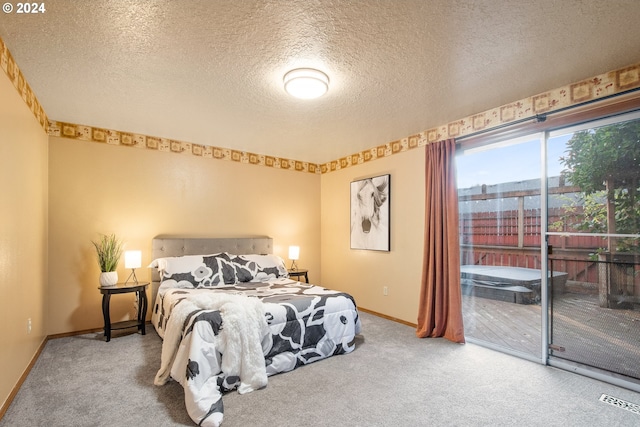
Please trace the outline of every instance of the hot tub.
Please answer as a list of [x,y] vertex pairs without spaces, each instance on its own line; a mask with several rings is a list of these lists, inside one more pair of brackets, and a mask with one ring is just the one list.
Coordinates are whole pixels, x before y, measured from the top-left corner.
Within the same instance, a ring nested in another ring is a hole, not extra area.
[[[461,270],[461,281],[464,293],[472,294],[478,296],[524,304],[539,303],[542,272],[538,269],[504,266],[462,265]],[[554,271],[548,274],[552,281],[552,288],[555,293],[563,293],[569,273]]]

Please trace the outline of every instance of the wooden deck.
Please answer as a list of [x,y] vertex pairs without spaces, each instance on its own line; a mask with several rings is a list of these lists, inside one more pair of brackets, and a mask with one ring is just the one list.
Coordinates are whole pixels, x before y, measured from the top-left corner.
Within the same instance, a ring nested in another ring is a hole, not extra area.
[[541,352],[541,306],[532,304],[527,305],[473,296],[463,295],[463,311],[465,335],[472,338],[531,355],[539,356]]
[[[611,309],[598,307],[598,295],[587,295],[566,293],[554,297],[552,304],[551,331],[551,343],[562,348],[551,352],[552,356],[573,361],[635,378],[640,380],[640,311],[628,309]],[[466,336],[537,357],[541,355],[541,306],[532,304],[525,305],[471,296],[463,294],[463,310]]]

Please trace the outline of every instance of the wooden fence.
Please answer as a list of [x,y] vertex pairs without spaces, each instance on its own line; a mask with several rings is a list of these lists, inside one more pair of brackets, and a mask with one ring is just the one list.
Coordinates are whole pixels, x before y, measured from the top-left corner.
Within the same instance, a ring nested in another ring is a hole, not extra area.
[[[524,209],[526,197],[540,196],[540,190],[527,190],[504,193],[486,193],[483,188],[483,193],[460,197],[460,201],[487,201],[512,198],[512,205],[518,205],[517,209],[490,210],[460,213],[459,225],[461,245],[461,264],[508,266],[541,269],[540,249],[542,237],[541,209]],[[549,236],[548,244],[552,246],[556,271],[566,271],[569,275],[568,280],[589,284],[597,284],[602,275],[600,271],[602,262],[598,262],[593,255],[600,248],[605,248],[607,243],[602,237],[590,235],[557,236]],[[548,224],[561,223],[567,212],[563,207],[548,208]],[[548,190],[550,194],[561,194],[574,193],[580,189],[574,187],[558,187]],[[576,232],[565,225],[561,232]],[[640,281],[640,272],[633,281]],[[580,214],[580,207],[573,207]]]

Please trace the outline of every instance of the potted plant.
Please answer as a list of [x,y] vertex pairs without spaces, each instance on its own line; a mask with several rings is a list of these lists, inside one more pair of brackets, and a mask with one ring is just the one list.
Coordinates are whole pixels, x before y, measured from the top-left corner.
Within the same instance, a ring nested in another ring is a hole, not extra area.
[[100,285],[103,287],[115,286],[118,280],[117,271],[116,271],[118,263],[122,254],[123,245],[121,241],[116,238],[115,234],[109,235],[101,235],[101,238],[97,241],[91,241],[96,250],[99,266],[101,271],[100,280]]

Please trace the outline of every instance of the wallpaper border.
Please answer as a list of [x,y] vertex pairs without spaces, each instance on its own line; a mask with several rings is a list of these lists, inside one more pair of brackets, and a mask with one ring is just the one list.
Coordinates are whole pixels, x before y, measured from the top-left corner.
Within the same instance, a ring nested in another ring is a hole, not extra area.
[[320,170],[319,166],[313,163],[225,148],[198,144],[172,139],[114,130],[64,122],[49,121],[49,135],[85,141],[117,145],[175,153],[189,153],[195,156],[212,159],[233,161],[239,163],[257,165],[300,172],[319,174]]
[[410,150],[434,142],[445,139],[462,137],[480,131],[485,131],[523,119],[534,118],[538,115],[549,113],[568,107],[575,106],[607,97],[613,95],[617,95],[640,87],[640,63],[601,74],[597,76],[551,90],[454,121],[425,131],[332,161],[320,165],[321,173],[326,173],[365,163],[374,160]]
[[27,105],[46,133],[48,130],[48,118],[43,108],[40,104],[32,90],[8,49],[0,36],[0,66],[21,96],[26,105]]
[[189,153],[196,156],[308,173],[321,174],[332,172],[411,150],[442,139],[457,138],[481,131],[488,130],[520,120],[551,112],[640,88],[640,63],[611,71],[485,111],[394,141],[387,143],[325,163],[319,164],[214,146],[205,145],[165,138],[64,122],[50,121],[5,44],[0,37],[0,65],[44,130],[50,135],[86,141],[176,153]]

